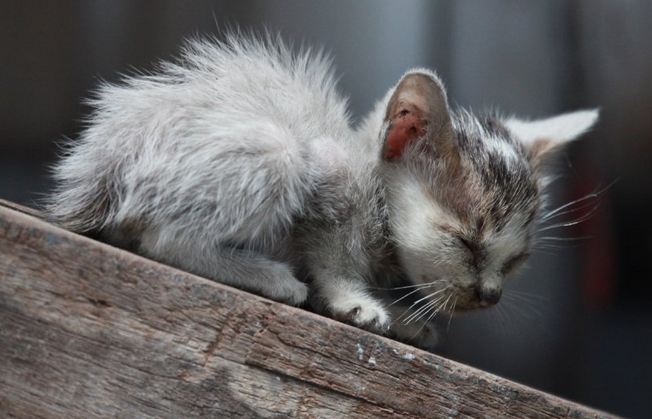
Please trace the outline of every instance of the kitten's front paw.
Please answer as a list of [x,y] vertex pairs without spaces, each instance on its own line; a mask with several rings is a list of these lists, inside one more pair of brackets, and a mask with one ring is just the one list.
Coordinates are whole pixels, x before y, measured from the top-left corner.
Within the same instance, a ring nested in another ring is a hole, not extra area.
[[284,264],[276,263],[265,272],[265,277],[260,282],[260,293],[267,297],[280,302],[291,305],[299,305],[303,303],[307,300],[309,290],[307,284],[298,280]]
[[308,286],[294,278],[290,277],[284,281],[277,280],[274,286],[267,291],[267,296],[275,300],[291,305],[299,305],[306,301],[308,296]]
[[350,296],[344,296],[334,301],[329,301],[329,306],[332,312],[334,318],[374,332],[384,332],[389,328],[390,322],[390,317],[388,313],[382,305],[374,299],[365,295],[354,295]]

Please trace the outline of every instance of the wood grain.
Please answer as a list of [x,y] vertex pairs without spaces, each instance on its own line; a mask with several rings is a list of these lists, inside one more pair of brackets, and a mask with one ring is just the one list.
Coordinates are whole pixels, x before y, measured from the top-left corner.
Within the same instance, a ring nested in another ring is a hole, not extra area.
[[290,306],[283,305],[186,273],[57,228],[26,214],[0,206],[0,417],[17,418],[447,418],[607,418],[614,417],[449,360]]

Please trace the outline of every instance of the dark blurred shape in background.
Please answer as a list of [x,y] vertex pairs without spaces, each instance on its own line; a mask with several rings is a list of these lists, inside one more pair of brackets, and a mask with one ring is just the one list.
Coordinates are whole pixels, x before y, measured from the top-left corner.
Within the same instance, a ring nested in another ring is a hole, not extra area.
[[[353,114],[359,119],[409,67],[423,66],[435,69],[443,77],[453,103],[478,109],[495,106],[507,114],[536,117],[581,108],[601,107],[601,120],[596,130],[574,146],[559,160],[560,179],[552,197],[558,206],[617,181],[602,194],[599,208],[586,223],[552,232],[556,238],[592,237],[581,240],[559,240],[554,248],[543,246],[526,271],[507,288],[505,300],[491,310],[445,321],[441,354],[570,399],[629,417],[652,418],[652,318],[650,266],[652,251],[652,3],[648,0],[568,0],[520,2],[506,0],[410,1],[373,0],[359,1],[132,1],[24,1],[0,2],[0,198],[33,205],[52,185],[46,167],[54,161],[57,141],[76,136],[89,109],[82,102],[99,80],[116,81],[137,69],[151,69],[157,60],[173,57],[185,37],[218,33],[227,23],[245,28],[280,30],[287,39],[332,50],[341,80],[341,89],[350,95]],[[569,214],[569,221],[584,213]]]

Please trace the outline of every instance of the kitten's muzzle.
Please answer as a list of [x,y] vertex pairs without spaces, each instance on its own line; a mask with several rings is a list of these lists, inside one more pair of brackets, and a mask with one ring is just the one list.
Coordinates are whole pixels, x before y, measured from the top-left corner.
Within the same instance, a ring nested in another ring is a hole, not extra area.
[[475,296],[480,306],[484,308],[492,306],[496,304],[500,300],[502,293],[502,288],[488,288],[480,286],[477,286],[475,290]]

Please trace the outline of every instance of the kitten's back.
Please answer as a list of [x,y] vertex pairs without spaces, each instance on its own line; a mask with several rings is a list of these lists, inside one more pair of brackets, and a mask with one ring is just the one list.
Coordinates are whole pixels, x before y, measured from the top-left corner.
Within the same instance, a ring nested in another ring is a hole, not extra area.
[[[85,130],[54,169],[58,190],[49,198],[48,209],[53,220],[64,227],[78,232],[109,231],[116,225],[131,226],[128,234],[137,235],[144,214],[162,224],[204,201],[231,200],[233,217],[223,217],[221,228],[230,227],[233,234],[238,227],[230,218],[242,220],[267,216],[264,212],[246,214],[247,210],[268,198],[263,192],[246,206],[234,196],[241,182],[261,183],[260,191],[272,182],[283,186],[285,173],[300,170],[305,164],[305,141],[317,137],[346,138],[348,134],[348,119],[345,100],[337,93],[329,60],[322,55],[305,51],[295,55],[280,39],[269,36],[261,40],[232,35],[223,42],[196,40],[187,44],[178,62],[161,64],[157,74],[126,78],[121,85],[103,84],[91,102],[95,109]],[[273,168],[278,176],[265,170],[237,171],[233,163],[250,164],[267,167],[264,159],[239,162],[230,159],[246,153],[250,155],[276,153],[283,156],[284,166]],[[300,193],[292,192],[287,197],[286,220],[302,205]],[[308,188],[310,179],[297,175],[292,181],[296,190]],[[232,180],[226,184],[215,178]]]

